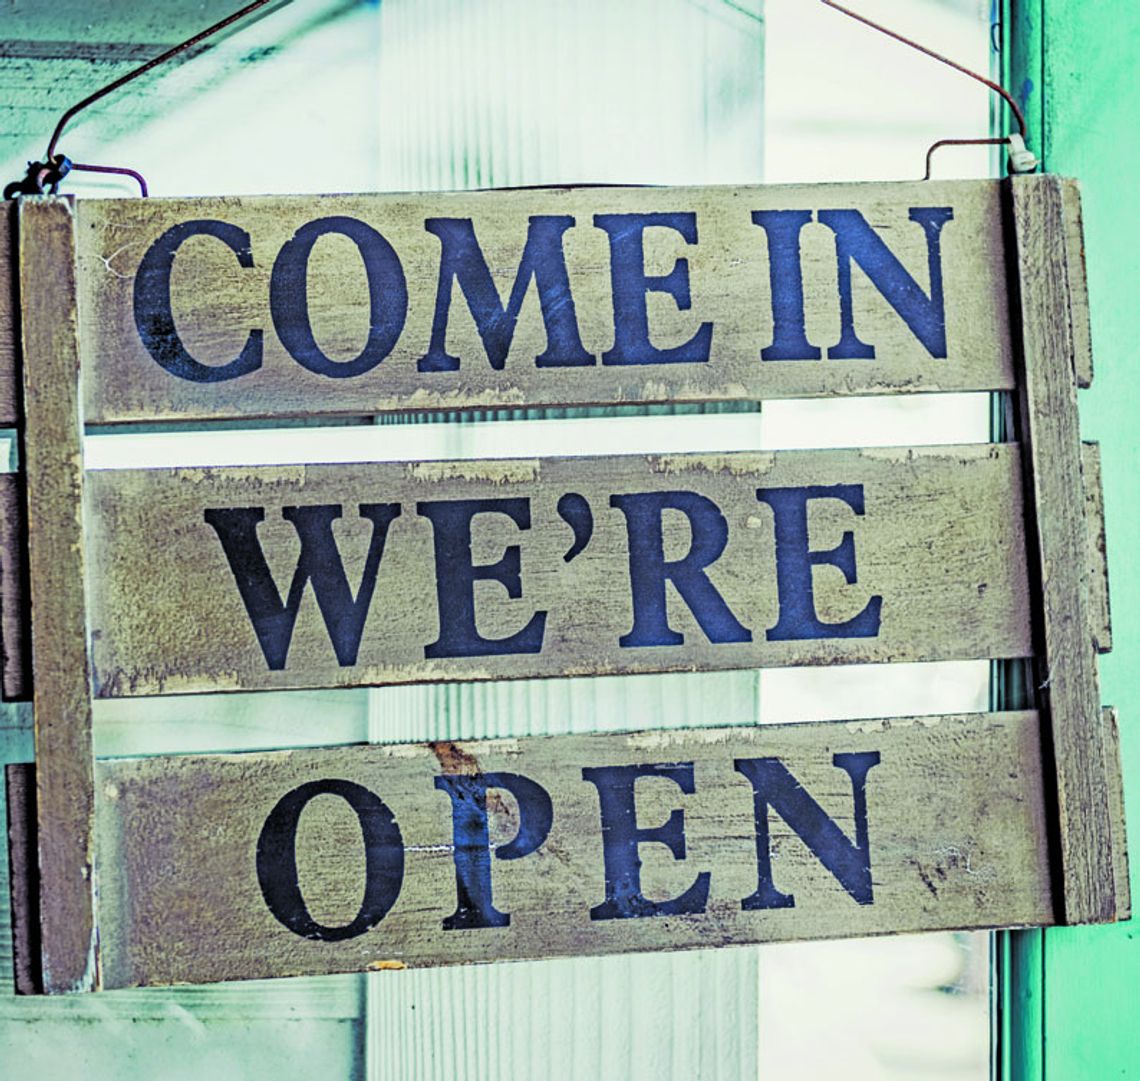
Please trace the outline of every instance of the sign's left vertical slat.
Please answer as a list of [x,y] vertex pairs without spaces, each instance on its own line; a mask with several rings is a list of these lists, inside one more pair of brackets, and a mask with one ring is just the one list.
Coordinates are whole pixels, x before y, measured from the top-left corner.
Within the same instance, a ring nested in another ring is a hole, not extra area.
[[82,517],[82,421],[79,402],[74,203],[65,198],[35,197],[22,199],[19,207],[18,252],[24,382],[24,460],[27,491],[35,729],[43,983],[46,992],[92,990],[97,984],[97,946],[93,889],[93,796],[92,719],[87,643]]
[[16,277],[10,271],[15,265],[13,257],[13,244],[16,218],[15,205],[11,202],[0,203],[0,427],[14,427],[18,421],[18,353],[16,309],[17,300]]
[[[30,694],[30,680],[27,668],[26,616],[27,612],[23,542],[22,490],[16,475],[0,472],[0,696],[6,701],[21,700]],[[19,423],[18,308],[17,274],[14,253],[16,206],[13,202],[0,203],[0,428],[13,428]]]

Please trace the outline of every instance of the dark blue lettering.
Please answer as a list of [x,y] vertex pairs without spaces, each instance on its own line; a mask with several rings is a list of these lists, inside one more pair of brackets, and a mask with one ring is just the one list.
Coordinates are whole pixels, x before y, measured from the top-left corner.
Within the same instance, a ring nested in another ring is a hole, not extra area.
[[287,600],[283,604],[256,532],[265,515],[264,507],[205,509],[204,520],[216,530],[267,664],[271,670],[284,669],[302,594],[310,580],[340,667],[354,666],[390,523],[401,513],[399,504],[359,504],[359,514],[374,525],[357,596],[353,598],[332,528],[332,521],[342,515],[340,505],[313,505],[282,508],[282,516],[293,524],[302,545]]
[[742,901],[742,909],[752,910],[795,907],[795,896],[779,891],[773,881],[769,835],[769,808],[775,811],[800,838],[859,905],[873,904],[865,786],[867,774],[881,759],[878,751],[834,754],[833,764],[847,773],[852,781],[855,834],[854,844],[777,758],[737,759],[733,767],[748,778],[753,787],[758,875],[758,889]]
[[[610,505],[621,510],[626,516],[634,626],[618,640],[622,647],[633,647],[683,644],[684,636],[670,627],[667,620],[665,582],[671,581],[711,643],[751,642],[751,632],[740,624],[704,570],[721,556],[728,541],[728,524],[717,505],[706,497],[690,491],[667,491],[610,496]],[[662,514],[668,509],[679,511],[687,517],[691,534],[690,550],[679,560],[665,560]]]
[[254,267],[250,235],[237,226],[217,220],[192,220],[174,225],[153,243],[144,255],[135,277],[133,291],[134,319],[141,341],[154,360],[164,369],[176,377],[193,382],[210,383],[234,379],[258,369],[262,363],[263,332],[259,329],[251,330],[239,355],[228,363],[217,365],[204,365],[189,354],[178,335],[173,318],[171,298],[171,276],[175,256],[183,242],[191,236],[200,235],[214,237],[229,247],[243,268]]
[[836,499],[846,503],[858,516],[864,513],[863,485],[831,485],[757,489],[757,499],[771,506],[774,515],[776,568],[779,611],[778,622],[765,634],[769,641],[801,640],[806,639],[876,637],[879,632],[882,597],[874,595],[858,615],[840,623],[822,623],[816,615],[812,568],[817,565],[832,565],[841,570],[848,585],[857,581],[853,533],[845,530],[839,546],[826,550],[810,550],[808,534],[808,502],[813,499]]
[[487,791],[491,788],[506,789],[518,802],[518,830],[510,841],[495,848],[495,858],[503,860],[513,860],[534,852],[546,839],[553,821],[552,801],[546,790],[531,779],[515,773],[497,773],[446,775],[435,777],[435,787],[446,792],[452,803],[454,853],[457,893],[457,910],[441,922],[444,930],[504,927],[510,925],[510,915],[495,908],[493,904],[487,800]]
[[518,599],[522,595],[520,546],[510,545],[496,563],[475,565],[472,560],[471,522],[475,515],[482,513],[504,514],[523,530],[530,529],[530,503],[524,498],[446,500],[417,503],[417,512],[431,521],[433,526],[440,630],[438,639],[424,647],[425,659],[541,652],[547,612],[538,610],[520,632],[502,638],[490,639],[481,636],[476,628],[474,586],[477,580],[496,581],[505,587],[509,598]]
[[761,350],[761,357],[764,361],[821,359],[821,350],[807,341],[806,334],[800,241],[802,227],[811,221],[812,215],[810,210],[753,211],[752,221],[763,228],[768,235],[770,288],[773,317],[773,342]]
[[576,223],[571,216],[541,215],[530,217],[526,242],[507,304],[503,304],[477,240],[471,219],[434,218],[425,220],[425,229],[440,238],[442,246],[439,281],[429,350],[416,364],[421,372],[458,371],[461,359],[446,352],[446,334],[454,279],[461,286],[493,370],[504,369],[521,307],[533,276],[538,295],[547,337],[547,349],[534,359],[537,367],[590,366],[596,359],[582,345],[562,244],[563,234]]
[[[371,791],[348,780],[327,779],[307,782],[287,793],[274,807],[265,821],[256,846],[256,870],[263,898],[273,916],[294,934],[308,939],[332,942],[354,938],[364,933],[381,921],[398,898],[402,885],[404,869],[404,850],[401,832],[389,808]],[[357,914],[349,923],[339,926],[327,926],[316,922],[309,913],[300,888],[296,857],[296,839],[301,813],[312,799],[321,794],[335,795],[345,800],[356,814],[361,828],[365,858],[365,882],[364,895]]]
[[635,783],[639,777],[656,777],[671,780],[687,795],[695,793],[693,762],[670,764],[644,764],[583,768],[582,778],[596,786],[599,794],[606,896],[605,902],[590,909],[591,920],[638,918],[699,913],[705,910],[709,890],[710,872],[700,872],[692,885],[680,896],[664,901],[651,901],[642,894],[640,844],[652,842],[665,845],[678,861],[686,857],[683,811],[674,808],[664,826],[649,828],[638,827],[636,814]]
[[873,359],[875,348],[859,339],[854,326],[851,273],[853,261],[860,266],[933,358],[946,358],[947,348],[940,248],[940,229],[954,216],[950,207],[919,207],[910,209],[909,218],[923,228],[927,243],[930,292],[928,296],[857,210],[820,210],[818,220],[833,230],[836,238],[841,325],[841,340],[828,350],[828,357],[835,359]]
[[574,537],[573,543],[563,556],[564,562],[568,563],[584,550],[593,534],[594,525],[592,512],[588,501],[579,493],[570,492],[562,495],[557,503],[557,512],[572,529]]
[[625,365],[671,363],[704,363],[709,361],[713,326],[710,322],[702,323],[694,336],[684,344],[662,349],[650,342],[646,298],[647,292],[663,292],[673,297],[680,311],[690,310],[691,302],[688,260],[679,257],[667,275],[647,275],[645,271],[644,230],[650,227],[668,228],[678,232],[690,246],[697,243],[696,215],[691,212],[665,213],[598,214],[593,217],[594,225],[608,233],[611,251],[611,277],[613,296],[615,339],[613,348],[602,354],[602,362],[607,365]]
[[[305,223],[282,247],[273,267],[270,284],[270,308],[275,329],[284,347],[299,364],[316,374],[334,378],[354,377],[372,370],[391,352],[399,338],[406,320],[408,301],[406,281],[398,256],[386,239],[368,224],[350,217],[332,216]],[[357,246],[364,263],[368,283],[370,314],[367,340],[357,358],[335,362],[323,352],[316,342],[310,321],[308,287],[308,267],[313,247],[320,237],[334,233],[346,236]]]

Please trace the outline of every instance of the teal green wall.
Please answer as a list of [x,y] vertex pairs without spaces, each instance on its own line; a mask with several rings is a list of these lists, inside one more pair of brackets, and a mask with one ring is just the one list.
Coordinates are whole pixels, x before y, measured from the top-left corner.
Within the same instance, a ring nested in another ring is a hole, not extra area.
[[[1135,553],[1140,527],[1140,364],[1140,304],[1138,187],[1140,183],[1140,84],[1136,54],[1140,39],[1140,7],[1135,0],[1013,0],[1007,35],[1011,59],[1010,86],[1026,106],[1032,148],[1042,157],[1046,171],[1079,178],[1082,184],[1095,367],[1093,388],[1081,394],[1082,433],[1102,443],[1114,643],[1113,652],[1101,659],[1102,701],[1119,707],[1128,822],[1133,836],[1140,836],[1140,563]],[[1109,927],[1061,929],[1023,933],[1010,943],[1014,967],[1010,974],[1013,1011],[1007,1031],[1011,1077],[1052,1081],[1099,1081],[1140,1076],[1140,919]],[[1137,896],[1140,852],[1133,848],[1132,893]]]

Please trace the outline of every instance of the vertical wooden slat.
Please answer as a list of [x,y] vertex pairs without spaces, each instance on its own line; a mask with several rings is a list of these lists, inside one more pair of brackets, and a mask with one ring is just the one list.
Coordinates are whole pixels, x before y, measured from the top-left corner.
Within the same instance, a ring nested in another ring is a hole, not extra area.
[[73,202],[64,198],[34,197],[20,200],[18,249],[23,349],[25,421],[24,454],[28,508],[28,560],[32,622],[37,794],[44,988],[48,993],[94,989],[97,982],[96,937],[93,910],[93,777],[91,712],[86,633],[82,515],[82,425],[79,400]]
[[1113,707],[1105,707],[1103,713],[1106,741],[1106,754],[1109,770],[1109,796],[1114,864],[1116,872],[1116,905],[1118,917],[1123,920],[1129,919],[1131,915],[1131,891],[1129,875],[1123,775],[1120,750],[1118,716],[1117,710]]
[[5,772],[7,798],[9,870],[13,949],[13,963],[16,991],[20,994],[35,994],[42,991],[37,886],[35,874],[35,787],[34,766],[28,762],[7,765]]
[[1084,509],[1087,526],[1089,550],[1089,591],[1092,640],[1098,653],[1109,653],[1112,648],[1111,613],[1109,593],[1105,516],[1100,447],[1097,442],[1082,442],[1082,461],[1081,468],[1085,494]]
[[18,422],[18,341],[16,273],[14,254],[15,204],[11,202],[0,202],[0,427],[12,427]]
[[[22,499],[15,476],[0,475],[0,693],[5,701],[19,700],[30,693],[25,634],[26,620],[24,584],[25,578],[22,537]],[[0,204],[0,427],[16,426],[19,415],[18,366],[17,271],[14,240],[16,203],[4,202]]]
[[0,691],[5,701],[22,700],[30,695],[31,685],[27,634],[28,622],[26,558],[22,484],[16,474],[0,473]]
[[1061,180],[1062,206],[1066,247],[1066,268],[1070,302],[1070,323],[1072,331],[1073,365],[1079,387],[1086,388],[1091,385],[1093,377],[1093,362],[1084,243],[1084,236],[1079,187],[1076,179],[1066,178]]
[[1040,692],[1050,719],[1053,764],[1056,772],[1056,802],[1064,923],[1113,920],[1115,913],[1115,869],[1113,861],[1104,729],[1101,716],[1095,654],[1089,635],[1088,546],[1080,468],[1080,441],[1073,364],[1073,334],[1070,322],[1062,186],[1055,176],[1026,176],[1007,179],[1011,207],[1012,245],[1021,326],[1022,358],[1020,401],[1022,443],[1026,446],[1026,499],[1036,523],[1036,557],[1040,583],[1038,659]]

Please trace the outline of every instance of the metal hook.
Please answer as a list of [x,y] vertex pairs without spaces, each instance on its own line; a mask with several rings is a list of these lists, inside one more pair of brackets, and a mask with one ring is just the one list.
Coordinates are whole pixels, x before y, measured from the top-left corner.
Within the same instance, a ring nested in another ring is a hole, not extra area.
[[148,188],[145,178],[137,171],[124,167],[106,166],[73,162],[62,154],[56,154],[46,162],[28,162],[25,178],[9,183],[3,190],[3,198],[7,200],[23,195],[57,194],[62,180],[72,171],[82,171],[130,176],[139,183],[142,198],[148,197]]
[[126,167],[99,165],[72,162],[71,167],[73,171],[83,171],[97,173],[122,175],[131,177],[139,184],[141,197],[145,198],[149,196],[148,185],[143,175],[137,171]]
[[834,0],[821,0],[822,3],[875,30],[975,80],[999,95],[1009,107],[1018,125],[1019,132],[1006,137],[996,137],[969,139],[942,139],[934,143],[927,151],[925,179],[930,179],[932,157],[935,151],[944,146],[953,145],[990,145],[1005,144],[1010,146],[1009,164],[1011,173],[1032,173],[1039,163],[1035,156],[1027,148],[1025,142],[1027,128],[1024,114],[1011,94],[998,83],[921,44],[846,7]]

